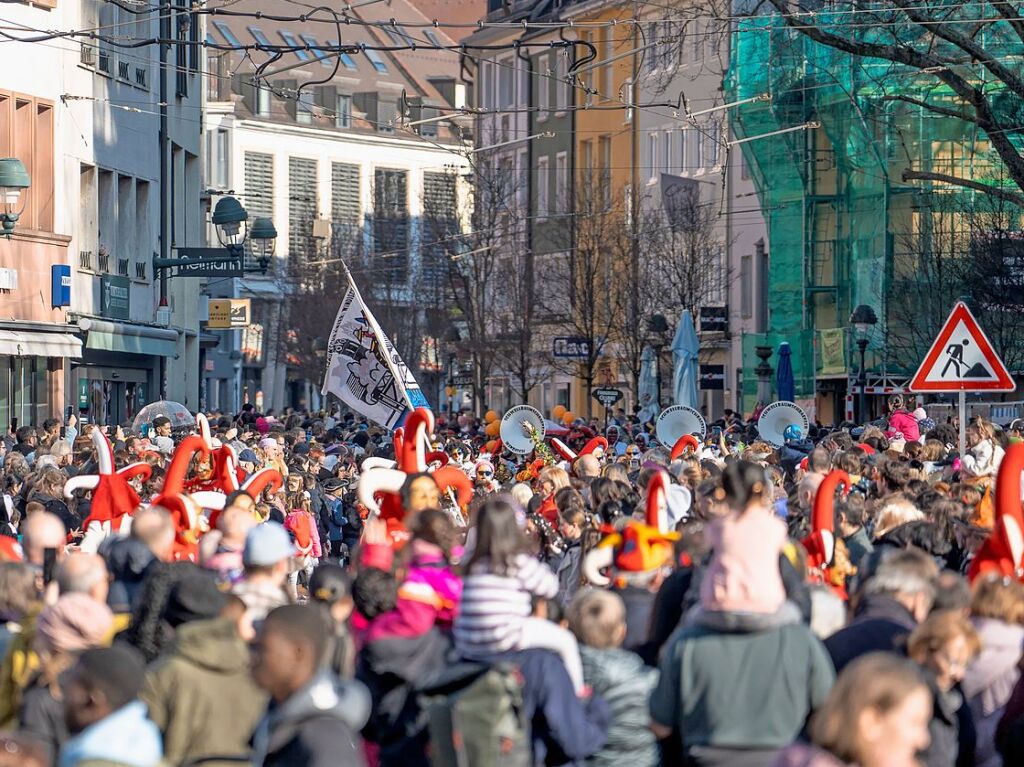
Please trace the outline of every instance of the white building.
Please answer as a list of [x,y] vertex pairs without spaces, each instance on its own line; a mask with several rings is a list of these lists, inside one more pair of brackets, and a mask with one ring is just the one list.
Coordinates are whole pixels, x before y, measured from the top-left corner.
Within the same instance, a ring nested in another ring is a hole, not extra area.
[[[300,90],[302,81],[322,80],[335,67],[336,53],[315,50],[286,53],[259,84],[252,82],[252,62],[240,62],[236,52],[211,53],[207,62],[209,76],[204,114],[205,147],[204,182],[212,207],[223,193],[234,193],[252,218],[271,217],[277,231],[276,259],[266,274],[210,282],[210,296],[252,299],[251,325],[244,329],[210,331],[221,339],[204,366],[207,408],[232,412],[248,401],[263,410],[319,405],[319,372],[297,369],[290,350],[308,350],[310,342],[327,336],[342,295],[319,295],[322,328],[315,339],[301,339],[287,306],[296,278],[288,263],[324,263],[336,271],[341,257],[361,253],[370,265],[360,289],[371,304],[385,286],[390,297],[415,314],[422,285],[429,277],[431,236],[421,224],[428,198],[459,208],[456,179],[469,170],[462,143],[445,120],[404,128],[396,112],[405,93],[407,122],[431,118],[465,106],[463,87],[457,83],[458,56],[425,48],[420,51],[343,53],[336,75],[327,82]],[[239,18],[216,19],[207,32],[220,45],[280,44],[300,39],[310,45],[337,45],[315,27]],[[380,29],[351,27],[355,41],[371,46],[400,44],[412,34],[422,46],[451,44],[441,30],[405,32],[400,27],[391,38]],[[409,338],[377,316],[400,348],[413,349],[419,360],[403,352],[411,367],[423,361],[430,338]],[[384,12],[405,19],[418,13],[405,2]],[[257,1],[233,7],[250,11],[262,7]],[[414,324],[407,334],[423,334],[423,326]],[[432,401],[438,396],[420,380]],[[207,239],[217,243],[212,228]]]
[[[197,27],[191,13],[175,13],[160,31],[155,10],[134,14],[111,3],[81,0],[68,3],[11,4],[5,9],[9,19],[30,29],[114,29],[107,41],[66,37],[38,43],[5,42],[0,51],[0,121],[13,129],[7,146],[0,145],[0,156],[17,156],[28,166],[33,184],[27,217],[2,260],[19,275],[15,286],[0,302],[22,307],[2,314],[20,321],[21,347],[0,348],[0,408],[28,423],[73,407],[85,417],[109,423],[129,421],[141,405],[165,395],[197,408],[199,336],[196,291],[171,282],[169,323],[157,324],[158,285],[152,264],[155,254],[170,255],[169,247],[197,244],[199,233],[199,51],[187,45]],[[50,295],[51,266],[67,266],[70,272],[70,306],[56,306]],[[159,46],[118,47],[159,36],[183,41],[164,50],[169,65],[161,88]],[[24,334],[56,331],[48,361],[40,338]],[[161,137],[167,155],[166,184],[162,184],[160,156]],[[36,357],[29,372],[16,356]],[[165,133],[161,134],[161,102],[166,103]],[[49,384],[24,386],[26,375]],[[19,393],[5,398],[4,387]]]

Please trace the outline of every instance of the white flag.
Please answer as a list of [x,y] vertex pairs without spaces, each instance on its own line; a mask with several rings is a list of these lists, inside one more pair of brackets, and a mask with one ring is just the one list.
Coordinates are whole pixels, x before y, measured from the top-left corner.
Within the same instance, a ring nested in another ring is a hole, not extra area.
[[413,376],[363,301],[349,274],[349,287],[339,308],[329,341],[326,372],[322,393],[332,393],[353,410],[390,430],[400,424],[407,411],[413,408],[429,406]]

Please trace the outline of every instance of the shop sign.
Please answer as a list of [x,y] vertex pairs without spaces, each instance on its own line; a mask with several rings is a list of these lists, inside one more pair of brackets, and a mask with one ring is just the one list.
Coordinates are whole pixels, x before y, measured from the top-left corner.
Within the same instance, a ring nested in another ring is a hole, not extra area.
[[207,328],[214,329],[244,328],[250,324],[251,314],[251,299],[209,299],[209,317],[207,323]]
[[79,410],[84,411],[88,410],[89,406],[89,380],[86,378],[79,378],[77,388],[78,406]]
[[71,302],[71,277],[70,266],[66,264],[56,264],[51,266],[51,303],[53,308],[70,306]]
[[122,320],[128,320],[130,316],[130,287],[131,283],[128,277],[117,275],[102,275],[100,286],[101,295],[100,306],[100,312],[103,317]]

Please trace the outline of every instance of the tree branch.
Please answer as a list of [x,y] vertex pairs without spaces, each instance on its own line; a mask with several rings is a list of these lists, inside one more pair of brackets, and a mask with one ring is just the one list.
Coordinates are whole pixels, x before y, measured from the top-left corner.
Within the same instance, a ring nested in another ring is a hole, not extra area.
[[983,192],[994,197],[1019,205],[1024,206],[1024,194],[1015,193],[988,184],[943,173],[905,169],[902,174],[902,181],[921,180],[927,180],[946,183]]

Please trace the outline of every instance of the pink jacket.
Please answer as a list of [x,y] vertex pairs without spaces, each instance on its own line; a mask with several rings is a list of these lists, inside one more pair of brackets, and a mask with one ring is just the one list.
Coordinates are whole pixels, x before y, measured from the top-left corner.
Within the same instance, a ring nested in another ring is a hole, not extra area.
[[888,421],[888,429],[886,432],[886,436],[891,439],[895,436],[897,432],[902,434],[904,438],[907,442],[915,442],[919,440],[920,436],[920,430],[917,420],[906,410],[898,409],[891,414]]
[[[397,636],[409,638],[422,635],[435,625],[447,628],[451,626],[461,598],[463,582],[452,571],[439,548],[423,541],[413,540],[410,544],[412,556],[406,577],[399,587],[396,607],[393,611],[377,617],[369,625],[363,638],[366,643],[381,638]],[[386,570],[391,568],[391,548],[385,545],[367,545],[361,559],[363,567],[371,566]]]
[[736,612],[774,613],[782,606],[786,598],[779,565],[779,557],[787,537],[785,525],[769,510],[753,507],[740,514],[732,512],[714,520],[707,528],[705,534],[712,548],[712,556],[701,585],[700,603],[704,610]]

